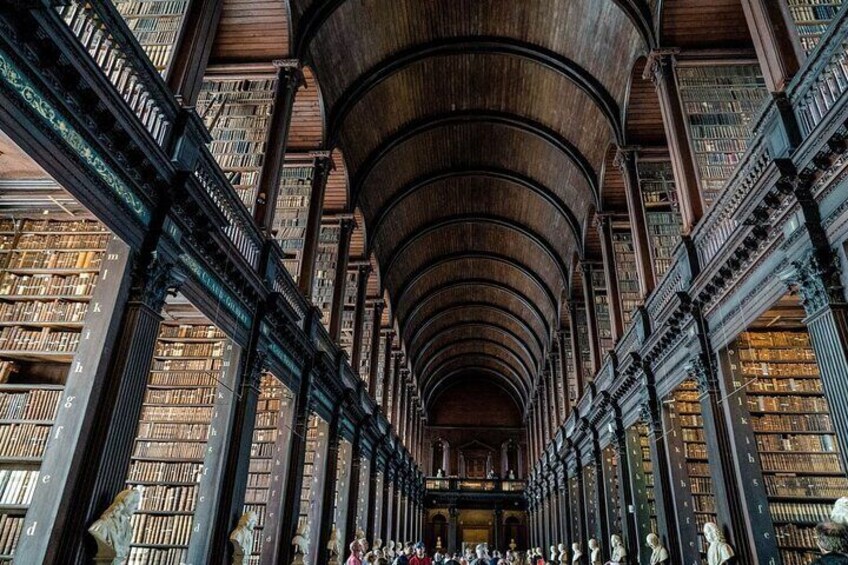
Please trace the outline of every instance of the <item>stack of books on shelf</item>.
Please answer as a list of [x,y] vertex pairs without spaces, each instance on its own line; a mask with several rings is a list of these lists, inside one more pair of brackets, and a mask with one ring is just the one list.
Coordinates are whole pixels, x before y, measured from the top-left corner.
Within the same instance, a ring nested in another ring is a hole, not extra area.
[[63,392],[65,379],[80,340],[102,257],[111,235],[101,223],[90,220],[61,221],[50,219],[0,220],[0,563],[8,563],[13,558],[27,511],[39,482],[41,464]]
[[613,342],[609,302],[609,298],[607,290],[605,273],[601,266],[594,266],[591,271],[591,282],[594,296],[598,338],[599,345],[602,358],[613,346]]
[[358,372],[361,379],[368,385],[370,377],[371,353],[371,340],[373,324],[374,312],[373,308],[365,307],[362,332],[361,353],[359,367],[355,368]]
[[[576,326],[578,334],[577,341],[580,350],[579,353],[581,361],[581,366],[583,374],[581,376],[583,383],[588,383],[592,381],[594,377],[592,362],[591,350],[587,319],[585,308],[578,307],[576,310]],[[575,384],[575,395],[576,393],[576,382]]]
[[341,229],[339,225],[323,225],[320,230],[318,252],[316,260],[313,290],[313,303],[322,313],[322,320],[325,326],[329,327],[332,304],[334,282],[336,266],[338,258],[338,249]]
[[[351,269],[346,273],[345,284],[345,288],[339,345],[347,352],[349,360],[353,358],[353,340],[357,293],[357,283],[358,275],[356,269]],[[363,342],[367,340],[363,339]]]
[[165,76],[171,63],[183,23],[189,0],[113,0],[115,7],[121,15],[156,69],[161,75]]
[[716,522],[715,491],[712,481],[704,432],[699,393],[693,380],[686,380],[673,393],[674,402],[672,410],[682,435],[683,448],[692,501],[692,507],[699,534],[700,552],[706,556],[707,544],[702,532],[704,523]]
[[274,223],[273,230],[285,255],[284,264],[295,281],[300,277],[300,269],[308,219],[309,205],[314,167],[310,166],[300,166],[284,167],[282,175],[277,203],[274,214]]
[[246,561],[251,565],[257,565],[261,558],[263,531],[267,516],[267,506],[272,503],[270,493],[271,477],[274,465],[274,459],[280,455],[275,450],[280,432],[289,434],[289,430],[280,429],[282,411],[287,404],[291,402],[291,394],[273,374],[265,372],[260,379],[260,389],[250,458],[247,489],[245,495],[244,512],[252,511],[256,513],[258,520],[254,537],[254,545],[250,558]]
[[198,487],[203,470],[214,406],[224,368],[226,338],[221,331],[209,324],[187,325],[162,323],[148,379],[143,406],[127,479],[128,486],[142,489],[142,504],[132,520],[133,534],[130,561],[135,564],[180,563],[187,559],[198,495]]
[[319,479],[318,467],[319,461],[319,430],[320,418],[313,414],[309,417],[305,450],[305,457],[300,498],[300,512],[298,520],[298,531],[308,542],[310,551],[317,546],[317,527],[313,527],[313,518],[317,518],[312,515],[314,507],[317,503],[317,499],[321,496],[320,487],[317,483]]
[[788,4],[789,10],[801,43],[802,48],[809,54],[815,49],[822,35],[826,32],[842,5],[842,0],[785,0]]
[[817,522],[827,519],[833,500],[848,492],[848,479],[839,459],[839,447],[808,333],[803,331],[755,331],[743,333],[736,343],[743,378],[748,384],[745,390],[769,501],[769,508],[775,527],[783,563],[800,565],[811,562],[817,554],[813,528]]
[[651,257],[657,279],[661,279],[671,266],[673,259],[673,251],[679,242],[682,223],[676,199],[676,190],[671,161],[640,161],[638,165],[639,184],[643,200],[646,224],[649,236]]
[[257,195],[257,185],[266,150],[265,143],[272,110],[276,82],[274,78],[207,77],[204,81],[198,99],[197,108],[212,136],[209,149],[248,209],[252,211]]
[[623,529],[621,518],[622,516],[622,506],[620,486],[618,478],[618,453],[615,445],[608,445],[603,451],[603,460],[604,464],[607,511],[609,517],[608,521],[610,534],[622,535]]
[[715,200],[747,149],[754,122],[768,97],[768,92],[758,64],[719,64],[708,66],[678,66],[677,76],[681,101],[688,120],[688,129],[693,152],[697,162],[702,197],[707,207]]
[[612,241],[615,265],[618,282],[618,289],[621,302],[624,325],[629,323],[633,313],[640,304],[640,291],[635,249],[632,235],[628,225],[616,227],[612,233]]

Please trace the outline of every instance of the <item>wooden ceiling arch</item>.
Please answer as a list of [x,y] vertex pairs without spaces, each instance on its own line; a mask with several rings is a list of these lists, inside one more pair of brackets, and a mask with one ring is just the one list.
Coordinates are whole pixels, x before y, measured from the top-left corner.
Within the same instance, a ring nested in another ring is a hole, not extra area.
[[375,258],[380,268],[379,284],[395,306],[392,316],[425,398],[462,376],[484,374],[503,386],[525,410],[536,375],[542,369],[562,311],[561,295],[575,280],[571,259],[595,250],[591,222],[595,210],[603,209],[600,179],[609,164],[608,144],[624,144],[626,107],[634,62],[657,45],[654,22],[655,0],[539,0],[528,5],[510,0],[290,0],[294,55],[316,69],[326,112],[326,146],[343,148],[349,186],[346,211],[359,210],[368,238],[361,255]]
[[[510,310],[501,306],[485,303],[470,304],[454,305],[438,312],[435,316],[418,327],[412,335],[415,340],[409,343],[425,343],[444,329],[456,325],[471,323],[490,324],[509,329],[514,333],[521,336],[521,340],[540,366],[545,352],[545,343],[542,339],[525,320],[517,316]],[[422,376],[421,381],[426,382],[428,376]]]
[[409,354],[410,362],[413,367],[419,366],[421,362],[443,352],[453,344],[478,339],[497,342],[503,344],[505,340],[512,345],[511,350],[523,360],[523,364],[530,368],[530,374],[536,374],[541,367],[533,357],[522,338],[509,329],[502,326],[488,325],[471,322],[452,326],[443,330],[429,339],[426,343],[417,344],[420,348],[416,350],[410,350]]
[[[510,274],[504,276],[512,279],[513,273],[520,278],[526,279],[542,292],[549,303],[555,308],[558,303],[554,291],[544,279],[517,258],[494,252],[461,252],[441,257],[421,267],[412,278],[402,281],[398,286],[397,294],[402,298],[398,301],[397,312],[403,312],[404,304],[408,297],[416,295],[411,290],[419,285],[425,288],[431,288],[425,284],[428,277],[434,276],[439,270],[456,268],[461,272],[468,274],[474,274],[474,263],[490,264],[501,269],[487,272],[487,276],[498,276],[505,272]],[[453,275],[449,273],[445,280],[452,279]]]
[[551,335],[552,329],[550,321],[544,318],[535,310],[531,308],[523,297],[497,285],[459,285],[449,287],[422,304],[418,310],[403,320],[399,320],[399,326],[402,336],[413,335],[421,325],[443,311],[457,305],[465,305],[490,304],[509,311],[518,317],[523,315],[527,325],[533,330],[535,334],[542,337]]
[[498,372],[487,367],[464,367],[450,372],[445,375],[432,387],[425,392],[421,392],[425,408],[429,413],[433,402],[439,399],[441,394],[462,379],[469,377],[479,377],[483,375],[494,377],[491,380],[492,386],[496,386],[508,394],[515,404],[520,408],[525,405],[527,399],[513,383],[501,377]]

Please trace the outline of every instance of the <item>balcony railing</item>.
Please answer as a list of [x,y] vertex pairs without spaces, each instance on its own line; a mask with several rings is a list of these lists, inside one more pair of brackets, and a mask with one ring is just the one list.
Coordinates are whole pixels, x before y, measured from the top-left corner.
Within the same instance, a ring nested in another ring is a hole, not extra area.
[[481,492],[495,492],[502,493],[506,492],[519,493],[523,493],[525,489],[525,481],[521,480],[503,479],[482,479],[460,478],[453,477],[449,478],[430,477],[426,479],[425,485],[428,491]]

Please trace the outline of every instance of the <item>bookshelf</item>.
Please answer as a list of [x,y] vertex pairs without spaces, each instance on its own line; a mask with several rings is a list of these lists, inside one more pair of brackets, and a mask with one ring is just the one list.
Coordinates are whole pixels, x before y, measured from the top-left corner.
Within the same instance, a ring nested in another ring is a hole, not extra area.
[[574,360],[574,352],[572,348],[571,331],[571,323],[563,323],[561,327],[563,347],[562,346],[563,357],[562,361],[566,383],[563,384],[567,389],[567,397],[569,404],[574,404],[579,400],[577,376],[575,373]]
[[214,460],[211,431],[220,399],[232,403],[232,391],[225,385],[231,347],[224,333],[209,323],[181,323],[168,321],[161,324],[151,366],[127,477],[127,486],[142,490],[142,504],[132,519],[133,537],[129,561],[137,565],[170,562],[189,562],[191,553],[190,546],[196,530],[193,526],[198,516],[201,484]]
[[640,288],[636,258],[636,253],[631,230],[628,221],[612,223],[612,243],[616,273],[618,281],[618,289],[621,303],[623,320],[625,325],[629,324],[633,313],[641,303]]
[[358,371],[360,377],[368,386],[370,379],[371,355],[373,321],[374,317],[374,309],[366,304],[364,311],[363,322],[361,346],[361,351],[359,367],[354,368]]
[[652,551],[645,543],[646,536],[651,533],[659,534],[656,510],[656,503],[654,489],[654,477],[650,443],[651,439],[646,425],[640,423],[632,426],[626,431],[627,450],[633,497],[632,511],[635,517],[638,544],[642,561],[649,562]]
[[364,455],[360,457],[360,466],[358,490],[358,497],[356,507],[356,512],[355,523],[357,531],[367,531],[367,522],[368,506],[371,493],[369,493],[371,470],[370,459]]
[[314,172],[314,165],[303,165],[291,166],[288,162],[283,169],[278,198],[274,214],[273,231],[285,255],[284,264],[295,281],[299,279],[304,244],[308,219],[309,206]]
[[617,448],[611,444],[603,449],[602,454],[604,477],[605,498],[607,507],[607,522],[609,526],[609,534],[615,534],[622,535],[624,530],[622,522],[622,505],[621,488],[618,477],[618,469],[619,465]]
[[807,54],[811,53],[816,47],[821,36],[826,32],[842,5],[842,0],[784,0],[787,4],[802,47]]
[[207,76],[204,80],[198,97],[197,108],[212,137],[209,149],[247,208],[252,211],[257,195],[257,185],[264,158],[266,136],[272,110],[276,79],[271,76],[264,78],[247,78],[232,76]]
[[768,95],[758,63],[748,63],[701,65],[677,65],[677,78],[681,102],[688,122],[687,127],[699,177],[701,194],[707,208],[715,200],[747,149],[753,123]]
[[287,448],[289,442],[281,441],[281,435],[290,435],[284,415],[290,407],[294,396],[273,374],[267,372],[262,374],[250,457],[247,488],[245,494],[244,512],[254,511],[258,518],[252,553],[247,562],[251,565],[258,565],[262,555],[263,545],[267,537],[275,533],[265,531],[269,508],[274,508],[280,497],[279,490],[275,491],[272,479],[276,469],[275,461],[281,456],[280,447]]
[[651,257],[657,279],[661,279],[669,269],[673,261],[673,252],[679,242],[682,223],[676,198],[676,189],[671,160],[649,161],[640,160],[637,164],[640,191],[642,196]]
[[313,290],[313,303],[322,313],[322,320],[325,327],[329,328],[332,305],[335,271],[338,258],[338,251],[341,228],[337,223],[332,225],[323,225],[320,230],[318,252],[316,260]]
[[601,520],[605,519],[605,516],[599,516],[598,500],[598,483],[597,470],[593,462],[582,468],[584,493],[585,520],[586,530],[588,538],[594,538],[600,542],[605,541],[601,533]]
[[166,77],[169,69],[183,24],[188,5],[188,0],[113,0],[114,6],[121,15],[154,66],[159,73]]
[[672,465],[672,471],[677,474],[675,484],[688,485],[688,489],[674,489],[679,520],[687,521],[688,528],[693,531],[681,532],[681,538],[698,539],[692,553],[697,552],[705,562],[707,545],[702,532],[705,522],[717,522],[715,503],[715,491],[711,474],[701,412],[699,393],[693,380],[687,378],[672,394],[672,405],[667,408],[671,431],[667,439],[672,453],[682,453],[685,464],[678,468]]
[[598,266],[591,269],[591,282],[593,293],[597,325],[598,338],[598,342],[600,349],[600,357],[603,358],[608,351],[612,349],[613,345],[613,340],[610,313],[609,299],[606,282],[606,277],[602,268]]
[[582,508],[581,504],[582,498],[580,491],[579,477],[575,475],[568,478],[569,503],[571,507],[571,522],[570,526],[572,534],[572,538],[573,542],[579,543],[585,550],[588,540],[580,538],[583,530],[581,526],[582,516],[581,517]]
[[[344,544],[345,530],[347,521],[348,505],[347,503],[350,490],[350,469],[352,462],[352,444],[347,440],[343,438],[339,442],[335,481],[333,481],[334,489],[332,513],[333,521],[331,527],[337,528],[340,544]],[[343,546],[339,556],[343,555],[345,549]]]
[[[345,287],[340,337],[339,344],[343,350],[347,352],[349,360],[353,358],[353,340],[357,294],[357,281],[358,277],[357,270],[354,268],[347,271],[345,279]],[[363,342],[368,341],[363,338]],[[359,369],[355,366],[354,369]]]
[[328,423],[315,414],[311,414],[308,421],[303,479],[301,493],[300,513],[298,519],[298,532],[308,540],[307,549],[304,564],[315,565],[317,561],[319,529],[321,515],[323,479],[326,469]]
[[0,219],[0,563],[11,563],[22,532],[25,518],[39,483],[42,462],[57,414],[70,366],[79,345],[104,252],[112,236],[101,223],[91,220],[22,219]]
[[[594,378],[590,341],[586,312],[585,308],[578,307],[575,312],[577,334],[577,341],[579,346],[582,372],[582,381],[589,384]],[[580,400],[577,397],[577,385],[575,382],[573,391],[576,400]]]
[[818,555],[814,534],[815,524],[828,518],[833,501],[848,492],[848,480],[839,460],[839,448],[808,333],[804,329],[796,331],[751,331],[741,334],[735,345],[738,353],[740,379],[747,384],[744,390],[746,405],[755,439],[768,501],[769,512],[773,521],[782,562],[788,565],[800,565],[812,562]]
[[[380,339],[378,340],[377,371],[377,381],[374,388],[375,392],[375,400],[377,404],[382,405],[384,392],[383,390],[384,374],[386,369],[385,364],[385,358],[386,340],[381,331]],[[379,319],[377,323],[381,322]]]
[[381,528],[383,505],[384,507],[383,499],[385,479],[382,471],[378,470],[375,481],[374,502],[374,518],[373,529],[375,538],[382,538]]

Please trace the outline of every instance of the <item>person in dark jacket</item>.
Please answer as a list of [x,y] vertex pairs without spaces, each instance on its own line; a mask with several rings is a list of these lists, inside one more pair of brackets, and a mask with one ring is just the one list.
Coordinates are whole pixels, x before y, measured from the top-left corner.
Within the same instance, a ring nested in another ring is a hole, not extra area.
[[822,553],[820,558],[814,561],[812,565],[848,565],[848,527],[832,522],[825,522],[818,524],[815,528],[817,543]]

